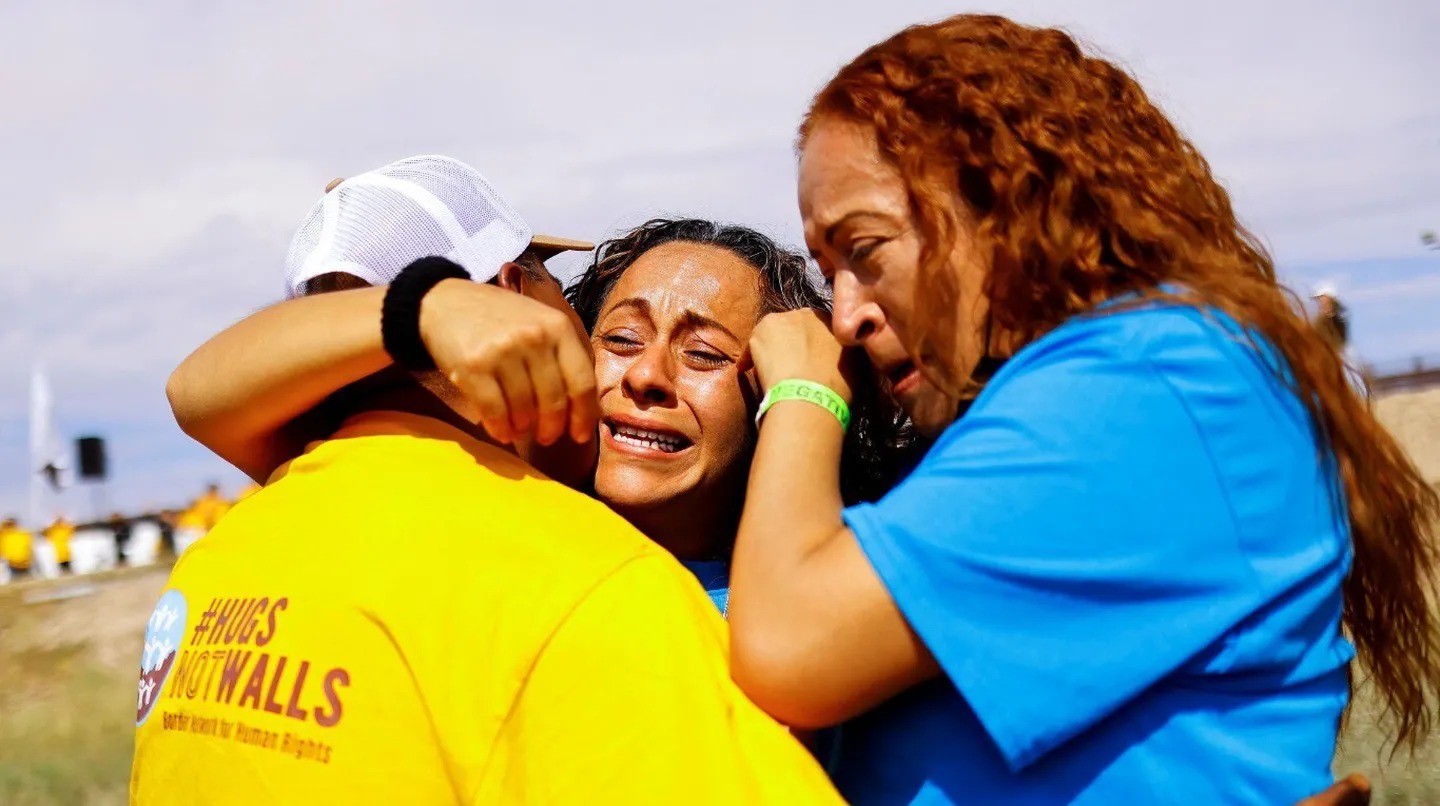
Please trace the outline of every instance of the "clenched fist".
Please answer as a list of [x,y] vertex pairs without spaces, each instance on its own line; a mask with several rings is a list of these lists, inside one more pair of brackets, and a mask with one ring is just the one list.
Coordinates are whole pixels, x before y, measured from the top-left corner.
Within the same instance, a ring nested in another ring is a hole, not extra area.
[[477,406],[481,425],[495,440],[509,443],[533,431],[536,440],[547,446],[567,431],[574,440],[585,443],[596,433],[599,413],[592,353],[571,319],[553,307],[500,287],[463,280],[444,280],[423,298],[420,314],[420,334],[438,369]]

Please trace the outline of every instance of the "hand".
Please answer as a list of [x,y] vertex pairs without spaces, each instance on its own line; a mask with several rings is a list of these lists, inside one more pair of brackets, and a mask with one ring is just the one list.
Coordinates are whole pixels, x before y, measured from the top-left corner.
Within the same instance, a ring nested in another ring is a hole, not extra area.
[[766,315],[752,333],[749,346],[750,360],[758,373],[762,389],[768,389],[779,381],[795,378],[808,380],[823,384],[842,396],[848,404],[852,398],[852,388],[847,378],[851,376],[849,353],[833,336],[827,316],[810,308]]
[[1369,782],[1363,775],[1356,773],[1336,783],[1326,790],[1303,800],[1296,806],[1364,806],[1370,802],[1371,788]]
[[499,287],[462,280],[444,280],[423,298],[420,314],[420,335],[440,371],[477,406],[480,423],[495,440],[508,443],[533,431],[537,442],[549,446],[567,431],[576,442],[587,442],[597,431],[599,412],[592,352],[568,317],[551,307],[523,295]]

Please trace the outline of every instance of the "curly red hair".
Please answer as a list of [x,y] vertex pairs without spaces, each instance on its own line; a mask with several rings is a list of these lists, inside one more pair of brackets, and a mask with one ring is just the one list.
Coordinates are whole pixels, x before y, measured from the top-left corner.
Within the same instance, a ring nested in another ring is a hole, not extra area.
[[976,244],[991,268],[985,286],[992,326],[1024,344],[1103,301],[1129,294],[1140,300],[1165,298],[1224,311],[1281,353],[1289,370],[1286,380],[1309,410],[1320,444],[1328,446],[1343,485],[1355,559],[1344,589],[1344,624],[1396,725],[1396,746],[1415,743],[1429,732],[1435,715],[1429,697],[1440,685],[1440,634],[1432,607],[1438,555],[1430,533],[1440,511],[1440,498],[1349,384],[1343,361],[1303,317],[1297,298],[1278,284],[1271,257],[1241,224],[1204,158],[1152,102],[1132,77],[1106,60],[1087,55],[1065,31],[1028,27],[997,16],[961,15],[930,25],[912,27],[869,49],[841,70],[817,96],[801,129],[801,144],[821,119],[854,122],[874,132],[881,154],[895,166],[906,183],[923,242],[917,342],[941,356],[938,382],[956,395],[974,395],[969,373],[943,334],[954,324],[959,304],[955,273],[945,262],[960,225],[973,226]]

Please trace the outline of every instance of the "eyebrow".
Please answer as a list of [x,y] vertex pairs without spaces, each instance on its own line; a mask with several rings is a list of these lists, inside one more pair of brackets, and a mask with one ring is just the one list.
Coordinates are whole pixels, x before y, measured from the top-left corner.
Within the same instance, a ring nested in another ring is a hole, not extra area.
[[[682,326],[692,329],[708,328],[717,330],[723,333],[738,344],[743,342],[727,327],[718,321],[695,311],[687,309],[681,317]],[[611,314],[622,308],[631,308],[642,315],[654,319],[651,315],[651,306],[649,301],[638,297],[631,297],[617,302],[606,314]]]

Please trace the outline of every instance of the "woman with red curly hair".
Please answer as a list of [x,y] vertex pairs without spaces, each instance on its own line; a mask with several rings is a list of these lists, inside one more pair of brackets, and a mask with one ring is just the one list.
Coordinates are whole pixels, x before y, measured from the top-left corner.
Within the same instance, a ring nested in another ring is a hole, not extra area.
[[[1434,613],[1436,495],[1348,384],[1344,367],[1277,282],[1271,257],[1241,225],[1204,159],[1122,69],[1082,51],[1066,33],[970,14],[907,30],[859,55],[818,94],[800,132],[800,202],[808,244],[835,292],[831,329],[812,311],[770,315],[754,332],[750,353],[768,394],[733,563],[732,675],[763,708],[801,728],[846,723],[836,778],[854,803],[940,802],[1015,803],[1293,803],[1328,786],[1337,729],[1348,702],[1353,655],[1382,698],[1402,744],[1427,735],[1440,662]],[[852,353],[862,350],[921,430],[937,440],[920,465],[880,502],[842,508],[837,474]]]

